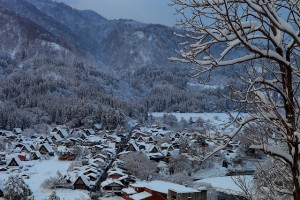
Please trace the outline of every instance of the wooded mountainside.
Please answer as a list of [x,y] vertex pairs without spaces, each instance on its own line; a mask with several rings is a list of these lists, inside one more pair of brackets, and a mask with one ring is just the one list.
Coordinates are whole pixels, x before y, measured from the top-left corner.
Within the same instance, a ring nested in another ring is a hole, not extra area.
[[[148,111],[211,112],[219,112],[225,109],[232,109],[236,106],[232,102],[221,99],[221,94],[228,94],[229,88],[223,85],[231,82],[230,78],[236,74],[234,70],[216,72],[217,78],[211,81],[211,86],[199,84],[197,80],[190,77],[193,73],[190,66],[170,62],[167,58],[176,55],[175,51],[181,48],[179,44],[182,40],[173,34],[184,31],[156,24],[145,24],[129,20],[108,20],[93,11],[79,11],[64,4],[48,0],[0,0],[0,24],[1,28],[0,37],[0,128],[10,129],[16,127],[26,128],[38,123],[48,123],[67,124],[72,127],[86,125],[91,122],[101,121],[108,129],[124,124],[125,116],[136,118],[145,117]],[[218,53],[217,47],[214,53]]]

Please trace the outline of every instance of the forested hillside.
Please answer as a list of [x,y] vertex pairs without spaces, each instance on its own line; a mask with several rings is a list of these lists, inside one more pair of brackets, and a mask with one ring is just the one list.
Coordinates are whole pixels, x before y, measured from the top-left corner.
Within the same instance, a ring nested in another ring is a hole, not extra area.
[[221,93],[226,94],[229,88],[223,85],[231,82],[229,78],[235,72],[231,71],[217,72],[218,78],[211,81],[211,86],[198,84],[198,80],[192,78],[192,66],[177,64],[169,61],[168,57],[175,56],[180,47],[179,43],[184,41],[172,33],[177,32],[184,33],[184,31],[156,24],[145,24],[129,20],[108,20],[93,11],[79,11],[64,4],[48,0],[0,0],[0,21],[2,29],[0,33],[0,103],[0,128],[28,127],[34,124],[47,123],[67,124],[71,126],[80,126],[101,120],[107,128],[114,128],[119,124],[123,125],[125,116],[136,118],[145,117],[148,111],[166,111],[195,112],[220,111],[234,108],[234,104],[228,101],[220,100]]

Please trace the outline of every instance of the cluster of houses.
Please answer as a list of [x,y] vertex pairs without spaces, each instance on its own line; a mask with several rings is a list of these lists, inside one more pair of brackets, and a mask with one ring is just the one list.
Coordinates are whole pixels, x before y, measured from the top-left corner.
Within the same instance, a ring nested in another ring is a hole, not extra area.
[[[34,134],[30,138],[22,136],[22,129],[15,129],[11,131],[0,130],[0,138],[7,144],[4,151],[0,153],[0,171],[10,170],[12,168],[21,168],[25,161],[46,159],[52,156],[57,156],[60,161],[74,161],[74,165],[65,178],[72,184],[67,187],[75,189],[79,189],[91,191],[97,191],[101,190],[121,196],[125,199],[203,199],[206,195],[205,191],[200,191],[177,184],[165,182],[141,182],[135,177],[128,173],[121,160],[118,159],[120,155],[132,151],[140,151],[150,159],[157,162],[161,161],[168,162],[171,157],[180,153],[180,138],[187,137],[193,142],[198,143],[203,147],[207,147],[211,145],[218,145],[228,141],[227,137],[220,137],[210,138],[206,135],[202,135],[198,133],[178,132],[174,133],[166,131],[154,125],[150,129],[137,125],[135,129],[131,131],[120,130],[110,131],[105,131],[101,130],[101,126],[96,126],[92,129],[70,129],[63,127],[55,127],[46,134]],[[239,142],[231,142],[227,149],[220,153],[224,159],[224,167],[226,167],[232,158],[234,153],[239,146]],[[164,137],[170,138],[165,142],[161,143],[159,140]],[[155,187],[156,184],[165,186],[163,192],[159,187]]]
[[207,196],[205,188],[202,190],[198,190],[181,185],[169,182],[161,181],[149,181],[151,182],[141,181],[137,180],[135,177],[127,173],[123,166],[121,161],[117,159],[112,165],[108,173],[107,179],[101,183],[102,190],[112,194],[122,196],[123,199],[128,200],[164,200],[168,199],[179,200],[206,200]]
[[0,154],[0,171],[10,171],[23,168],[27,161],[36,160],[41,160],[56,156],[62,161],[73,161],[77,164],[69,174],[68,181],[73,183],[72,187],[76,189],[97,190],[100,186],[100,180],[107,166],[116,154],[116,149],[121,140],[126,137],[126,132],[122,130],[118,134],[113,137],[106,137],[106,134],[113,135],[96,129],[75,129],[71,130],[61,127],[55,127],[46,134],[34,134],[29,138],[22,135],[22,131],[19,129],[12,131],[0,130],[0,139],[4,141],[5,145],[5,149]]

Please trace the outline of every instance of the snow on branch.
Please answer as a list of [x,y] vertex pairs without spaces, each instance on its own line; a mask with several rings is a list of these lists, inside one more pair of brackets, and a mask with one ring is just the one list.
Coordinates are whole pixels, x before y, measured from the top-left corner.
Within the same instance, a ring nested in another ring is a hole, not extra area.
[[264,117],[257,115],[251,115],[247,117],[241,122],[237,122],[239,123],[239,126],[231,133],[228,136],[229,139],[224,144],[217,147],[211,152],[204,157],[195,157],[197,156],[190,157],[189,155],[189,158],[195,160],[200,161],[204,161],[211,157],[213,155],[221,150],[225,149],[231,140],[232,139],[240,132],[243,127],[252,121],[259,120],[257,119],[261,119]]
[[267,153],[272,155],[273,156],[278,157],[282,159],[291,165],[292,165],[293,161],[293,159],[291,155],[281,149],[277,146],[270,146],[266,144],[262,144],[264,145],[251,145],[249,148],[251,149],[262,150]]
[[[295,23],[288,21],[279,14],[289,9],[290,14],[296,23],[300,18],[297,14],[297,9],[292,1],[282,2],[273,1],[241,0],[192,0],[172,0],[175,4],[183,6],[183,8],[189,8],[194,9],[193,16],[195,17],[189,18],[185,16],[186,21],[181,21],[182,26],[190,30],[190,34],[182,37],[188,38],[196,41],[194,44],[190,41],[185,43],[185,46],[191,50],[186,52],[182,51],[177,52],[182,56],[181,60],[176,59],[181,62],[194,62],[201,66],[211,65],[213,67],[230,65],[261,58],[265,58],[276,61],[278,63],[282,63],[287,66],[291,65],[290,60],[280,52],[300,46],[299,30],[300,26]],[[215,44],[220,42],[224,42],[228,45],[220,54],[220,58],[210,57],[213,59],[203,59],[203,53],[209,50]],[[239,46],[243,46],[254,54],[248,55],[244,55],[244,60],[233,58],[224,61],[225,56]],[[213,21],[210,25],[201,18],[208,18]],[[192,36],[192,33],[198,33],[198,36]],[[241,14],[240,18],[237,14]],[[171,60],[177,60],[172,58]]]

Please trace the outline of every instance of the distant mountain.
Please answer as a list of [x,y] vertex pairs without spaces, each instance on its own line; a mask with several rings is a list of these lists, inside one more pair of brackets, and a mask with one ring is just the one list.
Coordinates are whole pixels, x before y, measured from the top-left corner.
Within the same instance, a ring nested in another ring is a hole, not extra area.
[[[20,127],[25,128],[35,124],[44,123],[68,123],[72,126],[78,126],[93,121],[100,121],[105,118],[106,121],[113,120],[117,123],[122,122],[124,115],[130,116],[131,107],[130,104],[112,96],[109,91],[114,90],[118,83],[118,79],[113,77],[102,70],[102,64],[94,59],[78,48],[59,37],[59,35],[55,35],[26,17],[21,16],[9,9],[3,7],[3,1],[1,1],[0,8],[0,81],[0,128],[7,128]],[[37,9],[28,6],[26,2],[19,5],[25,5],[35,11],[46,20],[51,18],[43,16]],[[19,10],[18,5],[14,5],[12,1],[6,4]]]
[[119,69],[130,67],[153,65],[171,65],[166,58],[175,54],[175,49],[178,49],[178,45],[181,40],[173,35],[174,29],[160,25],[144,24],[130,20],[107,20],[103,17],[92,11],[80,11],[72,8],[64,4],[48,0],[1,0],[0,4],[19,15],[28,18],[54,35],[84,51],[89,53],[99,60],[112,67]]
[[[182,48],[178,44],[183,41],[172,33],[176,32],[184,32],[176,29],[156,24],[145,24],[130,20],[108,20],[93,11],[79,11],[64,4],[49,0],[0,0],[0,128],[26,127],[40,123],[68,123],[72,126],[78,126],[95,121],[101,121],[111,128],[123,123],[125,116],[137,118],[146,115],[147,111],[179,111],[183,112],[218,111],[225,107],[230,108],[231,104],[219,98],[219,90],[224,90],[228,88],[210,87],[194,87],[198,84],[192,84],[189,75],[191,71],[189,66],[175,65],[166,58],[176,55],[174,50]],[[228,75],[222,76],[220,72],[219,82],[226,79]]]

